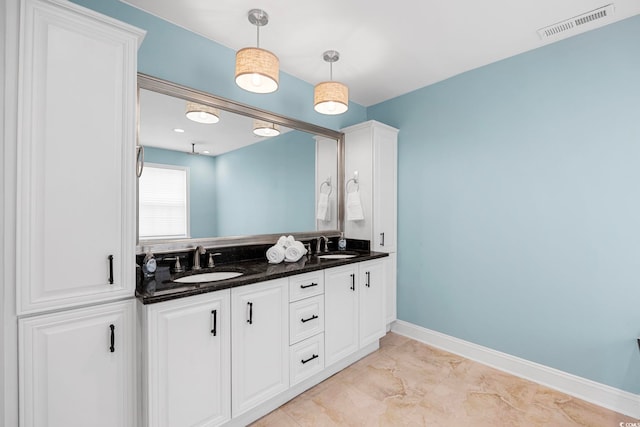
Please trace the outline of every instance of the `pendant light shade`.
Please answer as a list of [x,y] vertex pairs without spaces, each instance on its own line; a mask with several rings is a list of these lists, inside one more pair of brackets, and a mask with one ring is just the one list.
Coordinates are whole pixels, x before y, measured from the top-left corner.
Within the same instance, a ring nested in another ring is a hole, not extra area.
[[260,120],[254,120],[253,129],[253,133],[259,136],[268,137],[276,136],[280,134],[280,129],[279,125],[273,123]]
[[314,108],[318,113],[330,115],[342,114],[348,110],[348,87],[340,82],[333,81],[332,70],[333,63],[339,60],[339,52],[331,50],[324,52],[323,57],[325,61],[330,63],[330,81],[321,82],[314,87]]
[[209,124],[218,123],[220,114],[219,110],[213,107],[192,102],[187,102],[185,115],[189,119],[196,122],[205,124]]
[[327,81],[316,84],[314,91],[314,109],[318,112],[322,114],[332,115],[341,114],[348,110],[348,87],[341,83],[333,81]]
[[257,47],[253,47],[240,49],[236,54],[235,79],[237,85],[245,90],[256,93],[270,93],[276,91],[279,85],[279,61],[276,55],[259,47],[259,29],[268,23],[268,15],[265,11],[258,9],[251,9],[248,14],[248,19],[257,29]]
[[238,86],[248,91],[256,93],[270,93],[276,91],[279,85],[279,60],[274,54],[266,50],[258,48],[243,48],[237,52],[236,56],[235,81]]

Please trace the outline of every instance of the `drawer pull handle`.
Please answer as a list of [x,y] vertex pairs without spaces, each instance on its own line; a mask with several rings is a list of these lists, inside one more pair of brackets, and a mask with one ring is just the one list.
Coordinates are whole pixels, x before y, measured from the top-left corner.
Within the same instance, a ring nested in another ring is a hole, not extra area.
[[211,330],[211,334],[214,336],[217,336],[217,310],[212,310],[211,312],[213,320],[213,326]]
[[370,288],[370,272],[368,271],[364,273],[366,274],[366,282],[365,286]]
[[303,358],[301,361],[302,364],[305,364],[319,357],[319,355],[315,354],[314,353],[311,357],[305,360]]
[[380,246],[385,246],[385,233],[383,232],[381,233],[380,234]]
[[351,280],[351,285],[350,289],[353,291],[355,291],[355,274],[350,274]]
[[300,285],[300,288],[303,289],[315,286],[318,286],[318,283],[312,282],[311,284],[307,285]]
[[304,319],[305,318],[301,319],[302,324],[303,323],[305,323],[312,320],[320,318],[318,316],[314,314],[314,316],[313,314],[310,318]]
[[111,331],[110,338],[110,352],[115,352],[115,326],[112,324],[109,325]]
[[109,280],[108,278],[109,284],[113,284],[114,282],[113,262],[114,257],[113,256],[113,255],[109,255],[108,257],[109,263]]
[[253,312],[253,304],[252,302],[248,302],[249,316],[247,323],[251,325],[252,324]]

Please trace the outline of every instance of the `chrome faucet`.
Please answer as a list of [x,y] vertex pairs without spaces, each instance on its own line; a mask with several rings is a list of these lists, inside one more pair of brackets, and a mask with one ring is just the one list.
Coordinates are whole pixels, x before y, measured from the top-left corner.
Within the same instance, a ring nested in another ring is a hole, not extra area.
[[206,253],[206,249],[201,245],[199,245],[195,248],[192,271],[193,270],[199,270],[203,268],[200,265],[200,257],[201,255]]
[[[321,251],[324,252],[328,252],[328,238],[325,236],[319,236],[317,240],[316,250],[316,254],[321,253]],[[324,250],[322,251],[321,246],[322,248],[322,242],[324,239]]]

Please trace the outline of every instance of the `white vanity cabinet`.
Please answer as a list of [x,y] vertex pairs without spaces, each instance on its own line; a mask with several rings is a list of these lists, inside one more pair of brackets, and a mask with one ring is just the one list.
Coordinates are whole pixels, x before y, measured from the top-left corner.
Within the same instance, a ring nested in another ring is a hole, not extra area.
[[357,177],[357,183],[348,181],[347,192],[358,188],[363,211],[364,219],[354,221],[345,216],[344,228],[346,237],[371,241],[371,250],[389,253],[392,260],[387,267],[387,289],[386,324],[390,323],[396,319],[396,262],[397,240],[397,146],[398,130],[387,125],[374,121],[369,121],[343,129],[345,136],[345,181]]
[[135,361],[137,356],[135,333],[135,301],[113,303],[20,319],[19,326],[20,427],[27,427],[111,427],[115,426],[132,427],[137,425],[136,410]]
[[376,341],[385,334],[385,319],[384,314],[386,273],[385,268],[386,259],[382,258],[325,270],[325,357],[327,366],[339,361],[360,349]]
[[283,278],[235,288],[231,289],[232,331],[232,416],[235,417],[255,407],[261,403],[287,390],[289,386],[289,284],[288,278]]
[[220,425],[231,419],[231,368],[230,289],[148,305],[144,309],[145,340],[144,389],[144,425],[151,427],[210,427]]
[[19,105],[18,114],[17,223],[17,312],[23,314],[112,300],[133,295],[135,284],[135,124],[137,49],[145,32],[66,1],[22,0],[21,5]]

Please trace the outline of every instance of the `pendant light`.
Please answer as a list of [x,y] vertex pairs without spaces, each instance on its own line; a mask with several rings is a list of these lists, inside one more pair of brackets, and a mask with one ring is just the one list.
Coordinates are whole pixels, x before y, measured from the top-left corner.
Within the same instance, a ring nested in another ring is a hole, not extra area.
[[324,61],[330,63],[330,81],[321,82],[316,85],[314,89],[314,110],[322,114],[333,115],[342,114],[348,110],[348,87],[340,82],[333,81],[332,69],[333,63],[339,61],[339,52],[332,50],[324,52],[323,57]]
[[200,104],[193,102],[187,102],[185,114],[187,118],[198,123],[209,124],[217,123],[219,120],[220,113],[218,109],[205,105]]
[[279,125],[269,122],[255,119],[253,125],[253,133],[259,136],[265,137],[269,137],[276,136],[280,134],[280,129]]
[[238,86],[248,91],[256,93],[270,93],[276,91],[279,85],[279,61],[276,55],[259,47],[259,31],[261,26],[265,26],[268,22],[268,15],[265,11],[258,9],[253,9],[248,12],[248,18],[251,24],[255,25],[257,29],[257,47],[243,48],[236,53],[235,81]]

